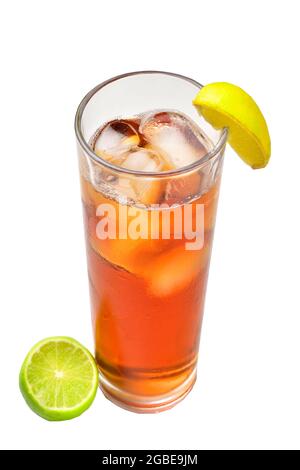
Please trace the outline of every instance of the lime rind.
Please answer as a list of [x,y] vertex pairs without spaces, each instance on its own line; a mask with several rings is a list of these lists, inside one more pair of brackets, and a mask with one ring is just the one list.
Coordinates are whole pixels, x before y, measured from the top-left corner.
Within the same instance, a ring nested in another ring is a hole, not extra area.
[[[19,378],[20,389],[25,400],[31,409],[41,417],[50,421],[67,420],[77,417],[90,407],[95,397],[98,387],[98,371],[94,359],[88,350],[73,338],[63,336],[46,338],[34,345],[27,355],[22,365]],[[60,381],[54,377],[54,368],[53,359],[55,355],[57,371],[63,370],[66,377]],[[62,356],[68,357],[65,361]],[[54,356],[54,346],[56,350]]]

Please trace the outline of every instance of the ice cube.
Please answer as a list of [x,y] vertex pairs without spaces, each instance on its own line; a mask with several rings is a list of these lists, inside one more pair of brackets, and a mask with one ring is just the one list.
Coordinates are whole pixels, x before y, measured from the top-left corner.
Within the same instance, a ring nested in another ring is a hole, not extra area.
[[[119,187],[125,195],[124,188],[126,188],[126,194],[137,202],[145,204],[149,204],[158,203],[161,194],[162,188],[160,181],[150,177],[133,177],[125,175],[119,178]],[[127,153],[121,165],[124,168],[135,171],[150,172],[159,172],[163,170],[165,163],[158,153],[148,148],[143,148],[137,147]]]
[[196,277],[203,273],[207,266],[209,255],[209,246],[205,245],[201,251],[197,250],[193,251],[185,250],[184,245],[180,247],[169,250],[152,259],[150,263],[145,264],[145,270],[143,274],[148,284],[151,294],[160,297],[171,296],[188,287],[194,281]]
[[159,154],[149,149],[143,148],[138,148],[129,152],[128,153],[122,164],[124,168],[137,171],[152,172],[159,172],[162,168],[164,164],[162,159]]
[[188,165],[200,159],[207,153],[207,149],[203,142],[203,137],[195,125],[186,117],[181,114],[174,112],[164,112],[147,113],[141,120],[139,131],[149,144],[153,146],[169,163],[172,168],[180,168]]
[[194,172],[169,179],[166,184],[166,187],[164,195],[164,201],[169,204],[173,204],[187,202],[196,197],[199,193],[201,189],[201,177],[198,171]]
[[116,120],[108,123],[97,133],[92,144],[93,149],[97,155],[109,160],[113,159],[120,158],[120,162],[114,162],[118,164],[122,162],[124,153],[128,151],[133,147],[139,144],[140,140],[138,133],[132,125],[125,121],[120,120]]

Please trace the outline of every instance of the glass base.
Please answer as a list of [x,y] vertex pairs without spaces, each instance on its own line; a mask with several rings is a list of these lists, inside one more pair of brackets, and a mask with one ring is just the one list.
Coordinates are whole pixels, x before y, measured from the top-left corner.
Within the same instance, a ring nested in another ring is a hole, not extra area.
[[150,396],[152,397],[134,395],[120,389],[114,385],[99,371],[99,385],[106,398],[118,406],[129,411],[140,413],[156,413],[167,410],[171,408],[184,399],[191,390],[196,380],[196,366],[182,384],[171,391],[169,393],[158,396]]

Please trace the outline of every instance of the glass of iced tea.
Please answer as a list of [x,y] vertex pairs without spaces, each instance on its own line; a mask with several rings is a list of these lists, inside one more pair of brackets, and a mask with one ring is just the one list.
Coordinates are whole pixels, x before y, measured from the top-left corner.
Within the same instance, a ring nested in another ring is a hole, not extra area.
[[158,412],[172,407],[186,396],[195,382],[198,351],[210,258],[227,130],[215,130],[198,114],[191,101],[202,86],[193,80],[179,75],[164,72],[146,71],[122,75],[102,83],[87,94],[78,107],[75,124],[78,147],[90,290],[96,361],[99,368],[100,386],[107,397],[120,406],[136,412]]

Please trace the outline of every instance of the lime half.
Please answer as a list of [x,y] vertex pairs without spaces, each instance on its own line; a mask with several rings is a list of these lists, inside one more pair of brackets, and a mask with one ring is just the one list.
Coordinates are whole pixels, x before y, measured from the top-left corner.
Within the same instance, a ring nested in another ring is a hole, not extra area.
[[226,126],[229,130],[229,135],[228,142],[242,159],[242,160],[253,168],[262,168],[266,166],[269,160],[271,151],[271,143],[267,125],[264,117],[260,109],[251,96],[238,86],[224,82],[217,82],[203,86],[193,101],[193,103],[201,115],[214,127],[218,129]]
[[71,419],[80,415],[91,405],[96,395],[98,384],[98,371],[94,360],[89,351],[74,339],[67,337],[51,337],[43,340],[36,344],[29,352],[25,359],[20,372],[20,389],[27,403],[34,412],[48,420],[55,421]]

